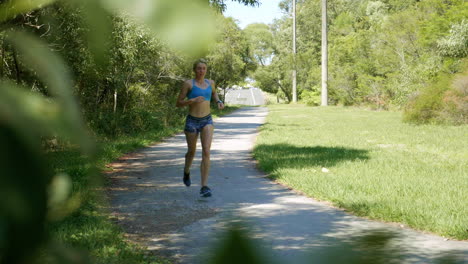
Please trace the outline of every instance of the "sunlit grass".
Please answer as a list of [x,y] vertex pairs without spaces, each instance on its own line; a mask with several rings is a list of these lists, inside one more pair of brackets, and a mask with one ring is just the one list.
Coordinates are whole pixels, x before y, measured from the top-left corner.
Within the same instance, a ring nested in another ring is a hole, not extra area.
[[[76,148],[68,147],[55,151],[51,151],[47,154],[55,171],[64,172],[71,176],[73,183],[73,193],[79,193],[82,200],[80,208],[65,218],[50,225],[50,229],[52,238],[63,242],[71,246],[87,251],[97,263],[123,263],[127,264],[160,263],[168,263],[168,261],[152,255],[143,248],[125,240],[123,230],[112,222],[103,208],[107,208],[107,202],[104,195],[99,187],[108,183],[100,172],[106,170],[105,165],[129,152],[135,151],[174,134],[182,131],[182,121],[180,126],[133,135],[122,136],[110,139],[100,140],[98,144],[100,151],[97,159],[93,160],[82,156]],[[216,117],[227,114],[239,108],[237,107],[227,107],[224,111],[214,110],[212,114]]]
[[332,107],[307,107],[300,105],[276,105],[270,107],[270,112],[265,126],[263,126],[254,151],[255,158],[259,161],[259,166],[274,179],[317,199],[331,201],[337,206],[347,209],[357,215],[385,221],[398,222],[416,229],[423,230],[458,239],[468,239],[468,205],[467,201],[468,183],[468,126],[441,126],[429,125],[419,126],[402,123],[400,112],[377,112],[354,108]]

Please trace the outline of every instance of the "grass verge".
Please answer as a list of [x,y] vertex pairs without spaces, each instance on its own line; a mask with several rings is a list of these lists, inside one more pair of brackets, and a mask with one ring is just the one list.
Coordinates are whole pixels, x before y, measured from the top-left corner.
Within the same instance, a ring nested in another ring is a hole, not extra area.
[[[49,225],[50,234],[52,238],[76,249],[86,252],[92,258],[94,263],[112,263],[143,264],[168,263],[168,261],[155,256],[149,255],[145,249],[126,240],[123,230],[114,224],[103,208],[107,208],[107,202],[104,195],[99,188],[107,183],[101,172],[105,169],[105,165],[113,161],[126,153],[134,151],[147,146],[183,130],[182,123],[178,126],[158,131],[151,131],[134,135],[129,135],[98,141],[100,151],[97,158],[93,160],[82,156],[77,149],[70,147],[54,151],[50,151],[47,155],[56,173],[64,172],[71,176],[73,187],[73,194],[80,198],[80,206],[70,214]],[[240,107],[227,107],[221,111],[215,109],[212,113],[214,117],[225,115]]]
[[427,231],[452,238],[463,240],[468,239],[468,205],[465,200],[468,187],[468,126],[411,125],[402,122],[400,112],[377,112],[354,108],[332,107],[308,107],[301,105],[275,105],[271,107],[266,123],[262,128],[254,150],[254,156],[259,162],[260,168],[269,174],[271,178],[320,200],[326,200],[357,215],[385,221],[402,223],[415,229]]

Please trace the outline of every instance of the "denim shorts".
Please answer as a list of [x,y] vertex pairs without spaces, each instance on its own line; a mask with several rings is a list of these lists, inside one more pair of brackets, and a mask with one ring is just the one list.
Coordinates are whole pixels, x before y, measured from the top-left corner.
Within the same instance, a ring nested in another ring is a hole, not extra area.
[[190,115],[187,115],[186,120],[185,127],[184,131],[194,133],[198,133],[207,125],[213,125],[213,122],[211,114],[208,115],[204,117],[194,117]]

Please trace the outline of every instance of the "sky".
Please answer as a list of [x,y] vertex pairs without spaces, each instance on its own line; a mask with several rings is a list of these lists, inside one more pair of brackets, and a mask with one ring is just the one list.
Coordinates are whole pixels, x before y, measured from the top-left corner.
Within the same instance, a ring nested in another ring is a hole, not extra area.
[[238,21],[238,25],[243,29],[249,24],[254,23],[263,23],[268,24],[272,22],[276,18],[281,18],[282,14],[278,6],[280,0],[260,0],[261,3],[259,7],[244,6],[244,5],[231,0],[224,2],[227,4],[227,8],[224,14],[227,17],[232,17]]

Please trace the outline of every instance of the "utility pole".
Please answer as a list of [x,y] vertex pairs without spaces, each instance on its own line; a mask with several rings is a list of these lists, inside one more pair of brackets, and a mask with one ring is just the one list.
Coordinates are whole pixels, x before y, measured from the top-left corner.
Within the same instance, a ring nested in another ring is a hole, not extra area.
[[293,103],[297,103],[297,96],[296,77],[296,0],[292,0],[293,27],[293,62],[292,81],[292,98]]
[[327,0],[322,0],[322,55],[322,78],[321,101],[321,105],[323,106],[327,106],[328,104],[328,90],[327,86],[328,78],[328,59],[327,36]]

